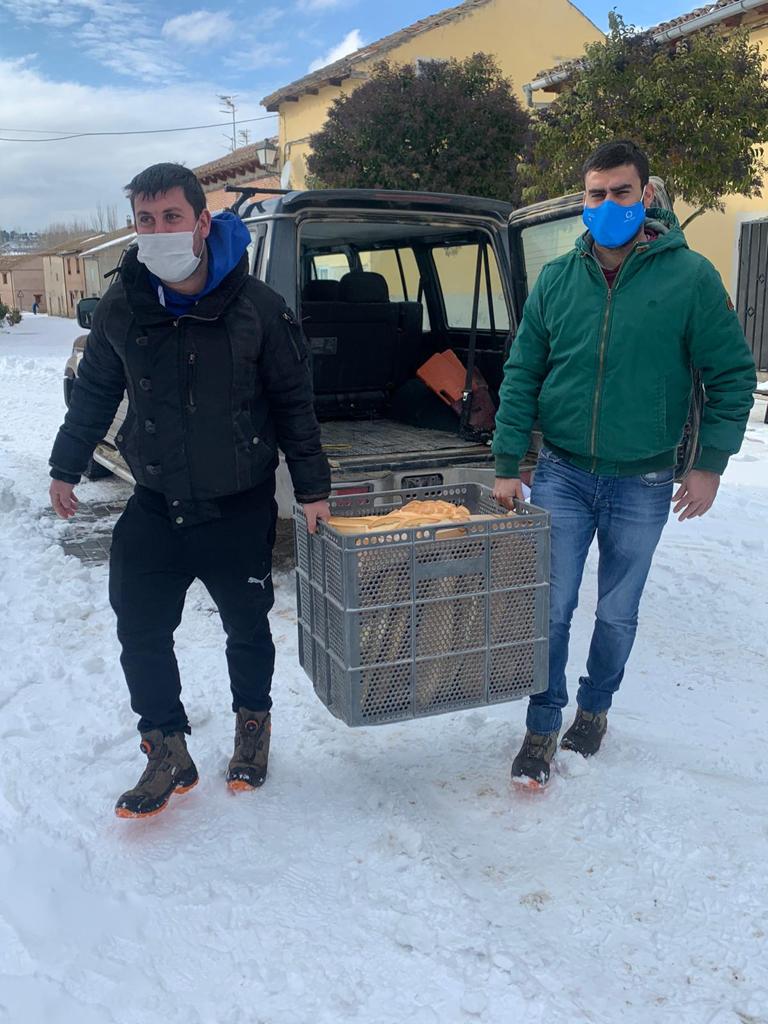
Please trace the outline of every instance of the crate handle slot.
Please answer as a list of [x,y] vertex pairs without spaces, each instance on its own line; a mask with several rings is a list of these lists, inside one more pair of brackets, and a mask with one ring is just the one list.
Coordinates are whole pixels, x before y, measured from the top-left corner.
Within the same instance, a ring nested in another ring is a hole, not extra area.
[[484,574],[486,566],[485,554],[479,556],[467,558],[425,563],[421,564],[417,563],[415,567],[415,574],[417,580],[434,579],[473,574]]

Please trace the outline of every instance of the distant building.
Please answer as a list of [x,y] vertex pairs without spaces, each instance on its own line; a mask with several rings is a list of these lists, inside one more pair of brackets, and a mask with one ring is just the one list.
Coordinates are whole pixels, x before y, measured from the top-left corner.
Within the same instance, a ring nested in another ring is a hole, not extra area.
[[104,276],[116,268],[124,251],[135,241],[136,233],[132,227],[124,227],[101,236],[95,245],[81,252],[81,257],[84,268],[85,297],[101,297],[109,286],[113,278]]
[[43,256],[43,263],[47,309],[50,315],[65,317],[74,317],[78,301],[86,295],[85,274],[81,255],[83,251],[92,247],[105,237],[104,232],[95,232],[90,235],[75,237],[50,248]]
[[40,312],[47,312],[47,307],[42,252],[25,255],[0,255],[0,302],[12,308],[31,311],[33,303],[37,303]]

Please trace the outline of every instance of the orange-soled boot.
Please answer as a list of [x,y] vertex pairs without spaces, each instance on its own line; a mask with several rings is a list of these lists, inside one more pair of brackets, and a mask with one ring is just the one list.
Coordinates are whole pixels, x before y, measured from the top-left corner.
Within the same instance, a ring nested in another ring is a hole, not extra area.
[[229,788],[233,791],[248,791],[261,787],[266,780],[271,730],[271,719],[269,711],[251,711],[242,707],[237,711],[234,753],[229,763],[226,777]]
[[147,755],[148,763],[136,786],[122,795],[116,803],[115,814],[122,818],[140,818],[152,816],[164,810],[172,793],[186,793],[198,783],[198,772],[187,750],[184,732],[176,732],[166,735],[160,730],[152,730],[141,734],[141,750]]
[[540,790],[547,786],[550,778],[550,765],[557,748],[558,733],[537,734],[527,731],[521,748],[513,762],[511,772],[512,781],[516,788],[532,791]]

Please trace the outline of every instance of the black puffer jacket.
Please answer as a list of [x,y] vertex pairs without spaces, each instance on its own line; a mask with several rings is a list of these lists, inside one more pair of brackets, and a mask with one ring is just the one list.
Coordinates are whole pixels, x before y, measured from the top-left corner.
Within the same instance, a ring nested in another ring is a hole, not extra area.
[[173,317],[156,299],[146,271],[130,249],[114,282],[98,305],[67,415],[56,439],[50,460],[52,477],[76,484],[96,447],[106,433],[127,388],[130,410],[116,441],[138,484],[164,494],[174,522],[181,526],[219,517],[217,498],[272,483],[278,462],[277,445],[284,451],[298,501],[305,502],[326,498],[330,491],[330,471],[320,443],[320,429],[314,412],[310,364],[301,328],[278,294],[248,274],[247,255],[214,291],[180,317]]

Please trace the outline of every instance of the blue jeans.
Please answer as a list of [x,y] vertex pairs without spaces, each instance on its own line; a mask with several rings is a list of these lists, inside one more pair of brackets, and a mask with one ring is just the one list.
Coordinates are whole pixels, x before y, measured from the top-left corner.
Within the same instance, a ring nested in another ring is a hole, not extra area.
[[537,734],[561,730],[563,708],[568,704],[566,674],[571,619],[578,602],[578,595],[588,550],[597,534],[599,553],[596,619],[586,667],[586,675],[580,678],[577,700],[580,709],[594,713],[608,710],[620,685],[636,634],[639,605],[654,553],[669,514],[673,485],[673,469],[632,477],[599,476],[578,469],[545,448],[541,450],[530,501],[551,512],[551,549],[549,689],[530,698],[526,727]]

